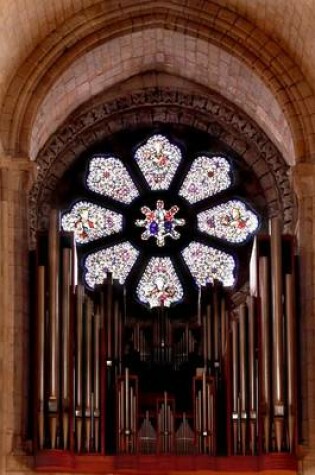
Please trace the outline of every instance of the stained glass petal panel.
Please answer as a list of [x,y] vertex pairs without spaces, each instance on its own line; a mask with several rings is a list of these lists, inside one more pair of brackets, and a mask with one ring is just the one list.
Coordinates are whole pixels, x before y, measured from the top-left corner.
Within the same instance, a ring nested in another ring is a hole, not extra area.
[[152,190],[163,190],[168,189],[171,182],[174,176],[181,159],[181,153],[178,147],[170,143],[168,139],[161,135],[154,135],[142,146],[138,148],[135,154],[135,158],[140,169],[148,184]]
[[65,231],[74,232],[75,239],[78,244],[82,244],[122,231],[123,225],[123,218],[121,214],[85,201],[81,201],[74,204],[69,213],[62,214],[62,229]]
[[238,200],[232,200],[221,204],[203,212],[199,213],[197,217],[198,221],[198,229],[207,234],[224,240],[233,243],[240,243],[246,241],[246,239],[258,229],[258,219],[255,213],[250,210],[246,205],[246,204]]
[[231,184],[231,168],[229,163],[224,157],[215,157],[199,156],[194,160],[182,185],[179,194],[186,199],[189,203],[193,204],[212,196],[228,188]]
[[180,301],[183,297],[183,289],[170,258],[168,257],[156,257],[151,258],[141,278],[137,288],[137,296],[141,302],[150,306],[150,308],[161,306],[169,307],[173,303]]
[[129,174],[126,168],[119,159],[112,157],[96,157],[91,160],[89,166],[89,173],[87,179],[87,185],[90,190],[94,192],[113,199],[120,202],[128,204],[132,202],[138,195],[138,191]]
[[86,269],[85,279],[88,286],[92,288],[103,283],[106,278],[108,273],[112,273],[113,279],[117,279],[122,284],[124,283],[134,264],[139,254],[139,253],[127,240],[126,242],[120,243],[90,254],[86,259],[85,264],[85,271]]
[[223,285],[228,287],[234,285],[234,278],[235,262],[232,256],[224,252],[198,242],[192,242],[183,250],[182,254],[185,261],[198,286],[204,286],[217,280],[223,283]]

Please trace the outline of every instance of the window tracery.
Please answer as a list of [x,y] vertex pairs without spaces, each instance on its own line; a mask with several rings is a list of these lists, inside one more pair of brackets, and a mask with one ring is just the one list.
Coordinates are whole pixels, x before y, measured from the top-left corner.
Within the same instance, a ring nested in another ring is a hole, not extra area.
[[[133,158],[127,167],[119,157],[94,156],[89,162],[86,186],[98,196],[102,206],[94,204],[86,200],[75,203],[69,212],[63,213],[62,226],[65,231],[73,231],[77,242],[82,245],[102,239],[102,248],[95,252],[88,252],[84,260],[84,276],[86,284],[92,289],[103,282],[109,273],[122,284],[127,280],[130,273],[137,267],[135,295],[140,302],[150,306],[169,306],[182,300],[185,296],[178,270],[181,265],[186,265],[196,285],[204,286],[217,280],[227,287],[233,286],[235,282],[236,257],[228,250],[217,249],[225,243],[232,245],[246,243],[259,228],[258,216],[245,202],[232,196],[228,201],[220,193],[228,194],[233,182],[233,169],[229,160],[222,156],[198,155],[191,161],[185,176],[183,163],[191,158],[183,155],[179,147],[162,134],[155,134],[136,150]],[[144,270],[139,271],[145,245],[152,246],[146,249],[146,264]],[[136,216],[130,223],[128,236],[124,224],[136,209]],[[182,177],[179,185],[174,184],[175,174]],[[146,191],[139,183],[139,177],[147,183]],[[158,248],[163,249],[164,256],[155,255]],[[107,199],[111,201],[112,210],[106,207]],[[120,233],[119,242],[115,241],[115,233]],[[139,210],[144,214],[144,218],[139,219]]]

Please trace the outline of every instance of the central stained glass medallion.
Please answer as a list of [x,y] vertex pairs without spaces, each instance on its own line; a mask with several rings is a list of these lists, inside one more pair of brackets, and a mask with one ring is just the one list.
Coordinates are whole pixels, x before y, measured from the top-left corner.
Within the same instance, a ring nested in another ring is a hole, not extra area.
[[169,237],[173,239],[180,239],[180,234],[176,228],[178,226],[183,226],[185,223],[185,219],[175,217],[179,210],[178,206],[174,205],[168,210],[165,209],[165,205],[163,200],[158,200],[156,203],[156,208],[152,210],[146,206],[141,207],[141,212],[145,215],[144,219],[138,219],[134,222],[136,226],[145,228],[144,232],[140,235],[142,240],[147,240],[152,237],[156,239],[156,242],[159,247],[163,247],[165,244],[165,239]]

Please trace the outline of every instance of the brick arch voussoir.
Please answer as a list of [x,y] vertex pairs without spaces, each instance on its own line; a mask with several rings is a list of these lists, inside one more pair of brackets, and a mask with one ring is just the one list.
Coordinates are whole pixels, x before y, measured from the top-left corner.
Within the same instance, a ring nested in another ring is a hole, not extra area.
[[[81,54],[110,38],[148,27],[161,27],[181,31],[187,35],[197,36],[215,44],[238,57],[256,71],[274,94],[286,114],[288,122],[292,128],[298,157],[310,157],[312,151],[304,130],[312,130],[310,120],[304,112],[306,99],[300,94],[300,89],[310,90],[309,86],[288,55],[273,41],[255,28],[253,24],[228,9],[211,1],[204,2],[202,7],[196,2],[188,2],[185,6],[178,0],[165,6],[164,2],[146,2],[139,7],[139,2],[134,2],[122,10],[114,8],[115,2],[109,2],[108,9],[95,6],[89,8],[65,25],[61,25],[59,29],[47,38],[45,45],[40,45],[20,68],[9,88],[6,101],[3,107],[3,139],[5,148],[16,154],[27,153],[30,139],[30,128],[37,110],[55,78]],[[11,128],[5,123],[10,122]],[[15,150],[18,143],[19,150]],[[289,71],[294,71],[291,76]]]
[[218,95],[197,95],[180,90],[148,88],[104,102],[100,98],[90,107],[75,112],[63,126],[56,131],[41,151],[37,159],[38,171],[37,180],[30,193],[30,232],[31,244],[34,243],[36,231],[47,227],[49,213],[55,188],[64,173],[80,154],[93,144],[121,130],[131,127],[154,126],[165,123],[187,125],[206,132],[222,141],[238,153],[253,171],[261,183],[267,205],[269,216],[279,215],[283,216],[283,228],[285,232],[293,231],[295,225],[296,209],[295,195],[292,191],[288,175],[289,167],[275,146],[259,127],[241,111]]

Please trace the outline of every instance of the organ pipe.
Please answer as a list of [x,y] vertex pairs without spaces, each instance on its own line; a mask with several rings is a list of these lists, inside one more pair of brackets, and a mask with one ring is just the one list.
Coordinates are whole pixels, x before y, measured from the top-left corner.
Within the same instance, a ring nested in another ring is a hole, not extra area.
[[[138,321],[134,314],[123,323],[122,312],[126,317],[127,305],[113,287],[111,274],[104,286],[93,293],[85,291],[82,285],[74,286],[74,250],[69,248],[69,236],[63,234],[59,242],[57,213],[53,210],[48,236],[43,237],[40,252],[46,249],[48,259],[38,258],[46,265],[37,265],[37,346],[36,431],[39,450],[56,448],[81,453],[111,453],[116,448],[109,442],[115,431],[109,426],[117,424],[117,450],[121,453],[139,453],[142,449],[150,453],[159,450],[167,453],[175,450],[215,454],[218,437],[215,418],[226,413],[227,453],[256,455],[261,449],[265,452],[295,450],[297,431],[295,316],[295,290],[293,270],[283,275],[282,258],[289,249],[286,238],[281,238],[279,220],[273,220],[271,224],[271,236],[257,241],[251,272],[257,274],[256,296],[248,296],[245,303],[240,304],[237,312],[231,301],[227,301],[217,284],[204,292],[198,291],[198,318],[193,314],[189,320],[175,320],[162,309],[157,310],[158,318]],[[155,410],[143,407],[138,417],[137,385],[135,376],[123,368],[122,343],[131,334],[141,360],[139,373],[150,365],[152,338],[160,353],[154,364],[166,363],[169,367],[173,353],[175,371],[185,371],[193,380],[193,411],[186,413],[175,412],[175,403],[169,393],[156,395]],[[196,349],[196,343],[202,344],[205,369],[200,372],[199,358],[188,360],[188,355]],[[224,430],[219,435],[219,442],[225,437]],[[214,408],[217,395],[219,399],[218,409]],[[151,436],[152,442],[144,442],[145,437]],[[61,271],[60,284],[57,278]]]
[[218,364],[219,360],[219,330],[220,332],[219,326],[219,322],[220,318],[219,313],[219,298],[218,285],[216,282],[214,285],[214,289],[213,308],[214,306],[213,315],[213,320],[214,326],[213,324],[214,342],[214,356],[215,364]]
[[38,314],[37,323],[37,340],[38,348],[37,361],[39,362],[38,383],[39,410],[38,419],[38,427],[39,445],[40,449],[43,449],[44,443],[44,408],[45,400],[44,385],[45,381],[44,379],[45,369],[44,365],[45,345],[45,270],[45,266],[37,266],[37,316]]
[[82,436],[82,361],[83,353],[82,355],[83,345],[83,311],[84,291],[82,286],[78,284],[77,289],[77,313],[76,338],[77,342],[76,349],[76,425],[77,447],[78,452],[82,451],[81,450]]
[[287,370],[287,392],[288,414],[288,425],[289,445],[289,449],[292,453],[294,447],[296,416],[296,399],[295,395],[296,381],[296,375],[295,354],[296,350],[295,339],[295,313],[294,290],[294,278],[292,274],[285,274],[285,288],[286,328],[286,336]]
[[58,419],[57,415],[58,407],[59,385],[59,299],[59,231],[58,215],[57,210],[53,209],[50,215],[49,237],[48,241],[49,253],[49,311],[50,333],[50,381],[49,404],[49,410],[51,414],[50,421],[50,435],[52,448],[56,447],[57,423]]
[[94,333],[94,388],[93,394],[94,416],[94,431],[95,429],[94,438],[95,449],[97,453],[99,450],[99,427],[100,405],[100,363],[99,365],[100,359],[100,317],[99,308],[97,308],[94,314],[94,325],[93,329]]
[[205,336],[206,334],[207,352],[207,360],[211,360],[212,358],[212,350],[211,323],[211,306],[209,303],[206,308],[206,327],[204,330]]
[[269,262],[267,257],[263,256],[259,258],[259,288],[261,315],[261,394],[263,406],[263,422],[264,444],[265,452],[269,452],[270,446],[270,343],[269,338],[270,318],[269,281]]
[[85,352],[85,363],[86,361],[85,376],[85,431],[86,445],[86,449],[88,452],[90,448],[91,430],[91,403],[92,381],[92,304],[91,300],[87,297],[86,306],[86,324],[85,329],[86,333]]
[[70,356],[69,344],[70,332],[70,298],[71,276],[71,257],[72,251],[68,247],[62,250],[62,271],[63,275],[62,282],[62,354],[63,352],[62,377],[63,423],[63,443],[65,449],[68,443],[69,431],[69,378]]
[[113,284],[112,274],[108,273],[107,280],[107,308],[106,321],[105,319],[106,324],[107,334],[107,356],[108,360],[112,360],[112,329],[113,323],[112,325],[113,313],[113,288],[112,284]]
[[242,453],[245,454],[246,452],[246,431],[247,407],[246,374],[247,374],[246,357],[245,351],[246,345],[246,308],[245,304],[241,304],[239,311],[239,339],[240,373],[240,407],[241,429],[241,445]]
[[226,323],[227,319],[226,314],[227,316],[225,300],[223,297],[221,300],[221,353],[222,357],[224,357],[226,352],[226,343],[227,345],[226,336]]
[[238,324],[235,319],[231,321],[232,335],[232,364],[233,382],[232,380],[233,386],[232,411],[233,427],[234,455],[238,453],[239,439],[238,429],[240,413],[239,415],[239,361],[238,332]]
[[250,449],[252,456],[255,452],[256,421],[257,414],[256,413],[256,391],[255,362],[255,300],[253,296],[249,296],[247,300],[248,312],[248,369],[249,391],[249,409],[248,409],[250,420]]

